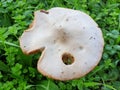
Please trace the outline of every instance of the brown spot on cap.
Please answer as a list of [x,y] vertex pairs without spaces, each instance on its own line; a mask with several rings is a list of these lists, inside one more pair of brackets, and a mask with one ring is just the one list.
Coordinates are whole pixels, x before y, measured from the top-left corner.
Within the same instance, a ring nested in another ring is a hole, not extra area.
[[40,10],[40,12],[47,14],[49,14],[49,12],[44,10]]

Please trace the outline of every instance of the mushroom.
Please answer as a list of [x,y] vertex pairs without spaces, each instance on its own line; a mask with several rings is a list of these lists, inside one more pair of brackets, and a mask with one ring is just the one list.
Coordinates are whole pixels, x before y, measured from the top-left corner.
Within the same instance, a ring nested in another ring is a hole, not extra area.
[[102,56],[103,49],[104,45],[104,42],[101,30],[100,29],[93,19],[88,15],[80,11],[64,8],[59,7],[55,7],[46,11],[45,10],[37,11],[35,13],[35,17],[33,22],[29,29],[25,31],[24,32],[20,38],[20,46],[22,50],[25,54],[32,54],[36,52],[42,52],[42,54],[38,61],[37,66],[38,71],[44,75],[48,77],[53,79],[65,81],[66,80],[70,80],[82,77],[91,71],[99,62]]

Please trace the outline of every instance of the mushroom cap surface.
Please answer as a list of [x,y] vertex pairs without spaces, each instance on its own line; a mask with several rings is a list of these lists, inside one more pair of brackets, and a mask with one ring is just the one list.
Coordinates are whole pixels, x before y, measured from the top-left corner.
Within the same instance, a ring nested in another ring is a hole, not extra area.
[[[24,32],[20,38],[20,46],[22,50],[25,54],[31,54],[37,52],[42,51],[42,54],[38,61],[37,66],[38,71],[42,73],[44,75],[57,80],[62,80],[62,81],[74,79],[79,78],[85,75],[89,72],[97,65],[100,60],[101,59],[104,45],[104,42],[101,30],[100,29],[93,19],[88,15],[80,11],[69,9],[57,7],[50,9],[47,11],[42,10],[40,11],[36,11],[35,13],[35,17],[33,22],[29,29],[25,31]],[[67,58],[72,60],[71,64],[66,65],[64,62]]]

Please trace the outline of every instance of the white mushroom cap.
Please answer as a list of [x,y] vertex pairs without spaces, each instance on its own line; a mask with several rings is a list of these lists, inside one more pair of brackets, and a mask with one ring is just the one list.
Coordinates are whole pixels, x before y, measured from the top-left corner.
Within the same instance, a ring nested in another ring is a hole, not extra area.
[[[40,72],[44,75],[54,79],[61,80],[69,80],[77,78],[79,78],[85,75],[89,72],[97,65],[101,58],[103,50],[104,42],[100,28],[98,28],[98,26],[91,17],[84,13],[80,11],[63,8],[57,7],[51,9],[47,11],[36,11],[35,13],[35,17],[31,27],[26,31],[24,32],[20,38],[20,45],[24,53],[29,54],[34,53],[38,51],[42,51],[42,55],[39,59],[37,66],[39,72]],[[67,59],[71,60],[71,64],[66,65],[65,62],[68,62]]]

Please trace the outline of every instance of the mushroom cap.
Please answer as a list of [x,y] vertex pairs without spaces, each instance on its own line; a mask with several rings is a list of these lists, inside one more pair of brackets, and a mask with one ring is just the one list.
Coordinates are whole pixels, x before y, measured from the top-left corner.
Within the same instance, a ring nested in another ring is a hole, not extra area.
[[[38,61],[37,66],[38,71],[42,73],[44,75],[57,80],[62,80],[62,81],[74,79],[79,78],[85,75],[89,72],[97,65],[101,58],[103,50],[104,42],[101,30],[100,29],[93,19],[88,15],[80,11],[69,9],[57,7],[50,9],[47,11],[42,10],[40,11],[36,11],[35,13],[35,17],[33,22],[29,29],[25,31],[24,32],[20,38],[20,46],[22,50],[25,54],[31,54],[37,52],[42,51],[42,54]],[[67,59],[71,59],[72,63],[67,65],[64,63]]]

